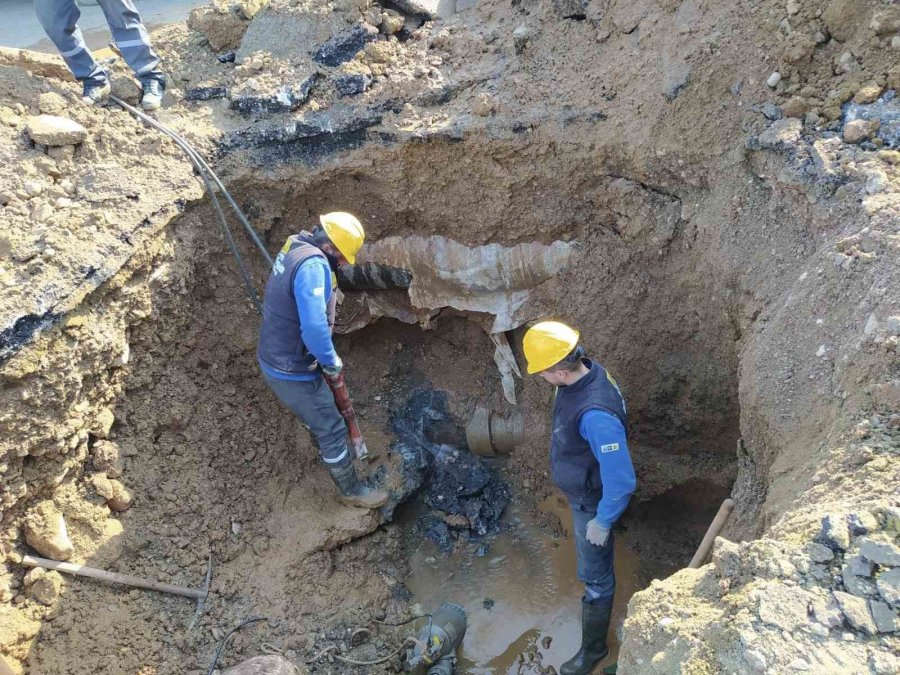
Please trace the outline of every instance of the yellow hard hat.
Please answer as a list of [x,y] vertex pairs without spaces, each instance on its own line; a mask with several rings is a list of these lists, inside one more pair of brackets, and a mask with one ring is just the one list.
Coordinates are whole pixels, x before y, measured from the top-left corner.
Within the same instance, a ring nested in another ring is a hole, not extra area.
[[350,213],[344,212],[331,212],[320,216],[320,223],[326,234],[331,241],[349,263],[354,265],[358,253],[362,246],[365,238],[364,230],[358,219]]
[[555,321],[544,321],[536,324],[525,333],[523,340],[523,348],[527,363],[527,373],[532,374],[540,372],[558,363],[570,353],[578,345],[579,332],[563,323]]

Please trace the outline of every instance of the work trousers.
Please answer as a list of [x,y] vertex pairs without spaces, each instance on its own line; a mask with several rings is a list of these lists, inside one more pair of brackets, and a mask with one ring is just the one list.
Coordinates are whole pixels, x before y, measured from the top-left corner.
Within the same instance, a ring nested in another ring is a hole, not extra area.
[[614,539],[611,531],[605,546],[597,546],[588,541],[586,535],[587,525],[596,515],[596,510],[572,504],[573,520],[577,559],[577,572],[579,580],[585,584],[585,601],[598,605],[612,604],[615,588],[614,559]]
[[[34,5],[37,16],[45,32],[58,50],[75,77],[86,84],[103,84],[108,78],[107,72],[95,60],[84,40],[82,32],[77,23],[81,13],[74,0],[35,0]],[[125,60],[140,80],[156,79],[164,82],[164,74],[159,70],[160,60],[151,47],[149,35],[132,0],[98,0],[111,31],[114,42]]]
[[309,429],[317,441],[322,460],[329,465],[338,464],[350,459],[347,441],[347,430],[346,425],[335,404],[332,392],[322,376],[310,381],[296,381],[275,379],[263,373],[265,381],[281,402],[293,412]]

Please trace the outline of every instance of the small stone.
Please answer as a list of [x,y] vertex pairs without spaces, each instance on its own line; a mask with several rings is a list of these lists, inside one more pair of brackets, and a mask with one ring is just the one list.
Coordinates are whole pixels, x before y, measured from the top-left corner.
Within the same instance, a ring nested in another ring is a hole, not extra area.
[[110,83],[112,95],[116,96],[131,105],[138,105],[142,96],[141,87],[135,79],[127,75],[118,75],[111,78]]
[[900,566],[900,548],[891,542],[884,540],[879,540],[867,537],[859,541],[860,546],[859,551],[860,556],[866,560],[881,566]]
[[814,617],[817,622],[828,628],[835,628],[840,627],[843,623],[843,617],[839,608],[833,597],[817,594],[811,602],[812,612]]
[[474,98],[472,105],[472,112],[476,115],[484,117],[490,115],[495,111],[496,107],[495,101],[492,95],[483,91]]
[[811,667],[809,663],[805,660],[801,658],[796,658],[788,664],[787,668],[790,670],[803,671],[808,671]]
[[72,145],[83,142],[87,137],[87,131],[82,125],[67,118],[51,115],[43,115],[28,117],[27,128],[28,135],[36,143],[53,147]]
[[842,612],[851,626],[870,635],[876,634],[877,630],[866,601],[858,597],[839,591],[834,591],[834,595]]
[[849,122],[845,124],[842,135],[845,142],[850,143],[858,143],[866,139],[870,136],[871,132],[870,123],[866,120],[858,119]]
[[767,86],[774,89],[782,79],[782,75],[778,71],[774,71],[767,79],[766,82]]
[[63,578],[58,572],[46,570],[41,568],[34,568],[25,575],[23,582],[26,588],[25,596],[41,604],[48,606],[53,604],[59,597],[63,582]]
[[869,172],[866,181],[866,192],[871,195],[878,194],[886,191],[890,186],[889,179],[885,171],[876,170]]
[[25,517],[25,535],[27,543],[42,555],[52,559],[64,561],[69,559],[74,553],[74,548],[69,536],[63,515],[50,500],[45,500],[29,511]]
[[93,475],[89,478],[89,482],[95,491],[104,501],[108,501],[112,497],[114,493],[111,481],[104,473],[98,473]]
[[534,37],[534,31],[528,26],[524,24],[517,27],[513,32],[513,40],[515,52],[518,54],[522,54],[527,46],[528,42]]
[[121,476],[123,471],[123,462],[119,446],[114,442],[102,440],[95,443],[91,451],[93,468],[99,472],[103,472],[111,478],[117,478]]
[[799,0],[787,0],[786,10],[788,14],[792,16],[797,14],[800,10],[800,5]]
[[869,598],[876,596],[876,588],[874,583],[869,579],[852,575],[848,575],[842,578],[846,591],[855,596],[861,598]]
[[357,73],[352,74],[340,74],[335,76],[333,82],[338,95],[342,97],[357,95],[366,91],[372,82],[372,78],[368,75]]
[[854,102],[860,104],[865,104],[875,102],[881,94],[882,88],[880,85],[874,84],[870,84],[860,89],[855,95],[853,99]]
[[828,547],[822,544],[816,542],[812,542],[806,546],[806,551],[812,561],[822,563],[832,561],[834,555],[833,551]]
[[842,571],[842,576],[846,577],[849,575],[863,577],[871,577],[873,569],[872,563],[868,562],[858,555],[849,557],[845,560],[845,564]]
[[900,631],[900,618],[886,603],[870,599],[869,604],[870,611],[876,626],[877,632],[881,633],[896,632]]
[[892,336],[896,336],[900,335],[900,316],[890,316],[886,321],[886,327],[888,334]]
[[388,35],[392,35],[397,33],[403,28],[405,20],[403,16],[397,12],[392,10],[387,10],[381,13],[380,31]]
[[806,99],[801,96],[793,96],[782,106],[781,111],[784,116],[789,117],[802,118],[807,112],[809,108]]
[[876,531],[880,528],[877,518],[871,512],[861,512],[848,514],[848,528],[853,537],[866,534]]
[[761,621],[786,631],[792,632],[804,626],[808,620],[808,606],[812,598],[810,594],[800,588],[787,586],[771,585],[759,591],[759,601],[757,612]]
[[774,103],[768,102],[762,105],[762,111],[765,117],[770,120],[777,120],[782,118],[782,112]]
[[90,430],[90,433],[97,438],[103,439],[107,438],[111,430],[113,424],[115,420],[113,412],[108,408],[103,408],[98,413]]
[[895,608],[900,608],[900,568],[896,568],[880,573],[877,579],[876,584],[877,590],[882,599]]
[[850,542],[849,531],[845,516],[838,514],[828,514],[822,520],[822,527],[818,536],[819,541],[835,551],[842,551],[848,549]]
[[864,326],[863,331],[864,335],[869,336],[873,335],[877,331],[879,327],[879,323],[876,316],[874,314],[870,314]]
[[895,35],[891,40],[891,47],[896,50],[900,50],[900,35]]
[[65,112],[68,107],[68,104],[64,97],[54,92],[47,92],[41,94],[38,101],[38,105],[40,112],[49,115],[59,115]]
[[25,191],[28,196],[33,197],[40,195],[43,191],[44,187],[40,182],[36,181],[26,181],[23,186]]
[[745,659],[752,669],[757,672],[765,672],[768,666],[765,656],[759,650],[748,650],[745,654]]
[[114,512],[122,512],[129,509],[133,501],[133,497],[129,490],[118,480],[112,479],[110,481],[113,491],[113,495],[107,502],[107,506]]

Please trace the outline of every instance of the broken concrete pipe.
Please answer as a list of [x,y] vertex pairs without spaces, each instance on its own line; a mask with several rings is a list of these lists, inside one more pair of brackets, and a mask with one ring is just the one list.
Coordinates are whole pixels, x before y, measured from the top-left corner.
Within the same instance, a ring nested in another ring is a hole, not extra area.
[[511,453],[522,440],[524,435],[523,419],[521,412],[514,412],[507,417],[503,417],[482,407],[478,407],[466,426],[466,440],[470,451],[481,456],[490,457]]

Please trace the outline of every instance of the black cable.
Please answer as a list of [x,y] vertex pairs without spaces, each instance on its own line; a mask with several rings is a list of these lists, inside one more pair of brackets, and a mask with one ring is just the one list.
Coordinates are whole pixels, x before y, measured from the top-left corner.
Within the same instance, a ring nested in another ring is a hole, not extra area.
[[238,631],[249,625],[268,620],[267,617],[254,617],[239,624],[227,633],[220,642],[216,651],[213,659],[207,672],[207,675],[212,675],[216,668],[219,659],[224,648],[231,637]]
[[192,146],[181,136],[156,120],[126,103],[112,94],[109,98],[119,105],[155,128],[170,136],[188,153],[193,153],[196,160],[214,181],[224,196],[249,235],[271,268],[275,262],[268,252],[258,234],[219,178]]
[[274,263],[253,229],[220,181],[193,147],[177,134],[155,120],[134,108],[115,96],[110,96],[112,100],[125,109],[171,138],[186,154],[198,172],[211,199],[229,248],[235,257],[244,286],[258,313],[262,314],[262,306],[254,287],[245,263],[239,251],[216,194],[209,180],[209,176],[212,176],[248,230],[253,236],[255,242],[270,264]]
[[402,622],[398,623],[390,623],[376,619],[373,619],[374,622],[378,624],[390,627],[398,627],[406,625],[418,619],[428,617],[431,621],[431,614],[422,614],[420,615],[416,615]]

